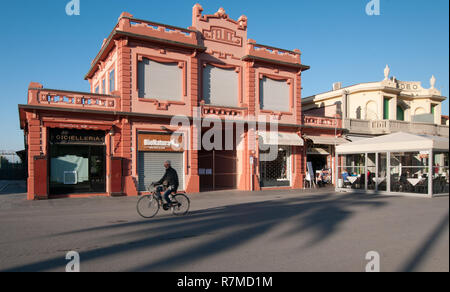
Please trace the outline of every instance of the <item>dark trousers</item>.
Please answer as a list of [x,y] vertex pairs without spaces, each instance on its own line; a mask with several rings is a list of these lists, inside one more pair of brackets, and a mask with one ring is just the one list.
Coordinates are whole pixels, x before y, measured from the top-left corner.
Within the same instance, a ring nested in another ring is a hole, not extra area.
[[[170,186],[164,194],[163,193],[163,198],[165,202],[169,204],[171,201],[169,195],[174,192]],[[157,191],[160,195],[161,193],[164,189],[163,187],[158,187]]]

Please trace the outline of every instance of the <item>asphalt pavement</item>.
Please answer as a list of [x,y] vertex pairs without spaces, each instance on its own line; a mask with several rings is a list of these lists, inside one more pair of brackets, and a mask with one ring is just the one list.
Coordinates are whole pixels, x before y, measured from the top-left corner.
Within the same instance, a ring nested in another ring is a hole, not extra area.
[[431,199],[350,194],[336,194],[331,188],[309,191],[220,192],[191,195],[192,206],[190,215],[183,217],[175,217],[163,211],[154,219],[146,220],[139,217],[136,211],[136,198],[107,198],[101,197],[39,201],[26,201],[23,193],[1,194],[0,199],[0,271],[64,271],[68,262],[65,258],[69,251],[79,252],[81,271],[111,271],[244,272],[311,271],[344,271],[363,272],[368,264],[367,253],[373,251],[380,255],[380,271],[449,271],[449,197]]

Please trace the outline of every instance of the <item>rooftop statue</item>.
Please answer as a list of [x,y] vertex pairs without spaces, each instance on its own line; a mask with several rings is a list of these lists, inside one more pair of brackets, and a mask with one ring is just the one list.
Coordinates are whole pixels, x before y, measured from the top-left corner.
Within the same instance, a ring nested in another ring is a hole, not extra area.
[[389,78],[390,73],[390,69],[388,65],[387,64],[384,70],[384,74],[385,78],[384,80],[388,80]]

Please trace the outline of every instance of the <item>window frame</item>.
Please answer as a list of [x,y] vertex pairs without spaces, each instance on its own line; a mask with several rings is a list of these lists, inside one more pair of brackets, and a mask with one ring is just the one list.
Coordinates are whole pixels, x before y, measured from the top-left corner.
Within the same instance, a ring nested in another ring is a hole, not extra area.
[[[295,98],[295,94],[294,89],[295,91],[294,82],[294,78],[282,75],[276,75],[260,72],[258,78],[258,89],[257,96],[255,97],[257,101],[259,112],[264,113],[271,114],[280,112],[282,114],[293,114],[294,110],[295,102],[294,103]],[[264,78],[268,78],[277,81],[286,81],[286,82],[289,86],[289,110],[291,110],[287,112],[283,111],[282,112],[268,109],[262,109],[261,106],[261,82]]]
[[[238,108],[242,108],[243,104],[243,76],[242,72],[243,72],[242,66],[238,65],[217,63],[209,61],[203,61],[201,64],[201,69],[198,88],[199,88],[199,98],[200,102],[204,102],[205,98],[203,89],[204,77],[204,69],[208,66],[210,66],[222,69],[229,69],[227,70],[233,69],[238,75],[238,96],[237,94],[238,100],[237,102]],[[220,105],[213,104],[209,106],[215,106],[220,107]],[[226,107],[228,106],[224,106],[222,107]]]
[[[135,84],[134,88],[136,92],[136,95],[139,101],[156,103],[160,102],[164,102],[168,104],[179,104],[184,105],[186,101],[187,95],[187,61],[173,58],[168,58],[143,54],[138,53],[136,59],[136,65],[134,71],[136,72],[134,80]],[[161,100],[153,98],[144,98],[139,95],[139,76],[138,78],[139,70],[139,62],[141,62],[145,59],[160,63],[173,64],[177,63],[178,67],[181,71],[182,86],[181,99],[180,101],[168,100]]]

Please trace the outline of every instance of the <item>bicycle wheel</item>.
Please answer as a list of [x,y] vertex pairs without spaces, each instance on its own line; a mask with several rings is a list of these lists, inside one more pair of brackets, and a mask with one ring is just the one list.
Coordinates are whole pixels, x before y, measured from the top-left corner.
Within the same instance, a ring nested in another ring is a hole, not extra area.
[[148,196],[143,196],[138,200],[137,205],[137,210],[138,214],[144,218],[149,219],[154,217],[158,212],[160,208],[160,204],[156,197],[152,195],[146,195]]
[[172,213],[177,216],[182,216],[186,215],[189,211],[190,207],[190,202],[189,198],[186,195],[182,194],[178,194],[174,196],[173,200],[174,202],[174,206],[172,206]]

